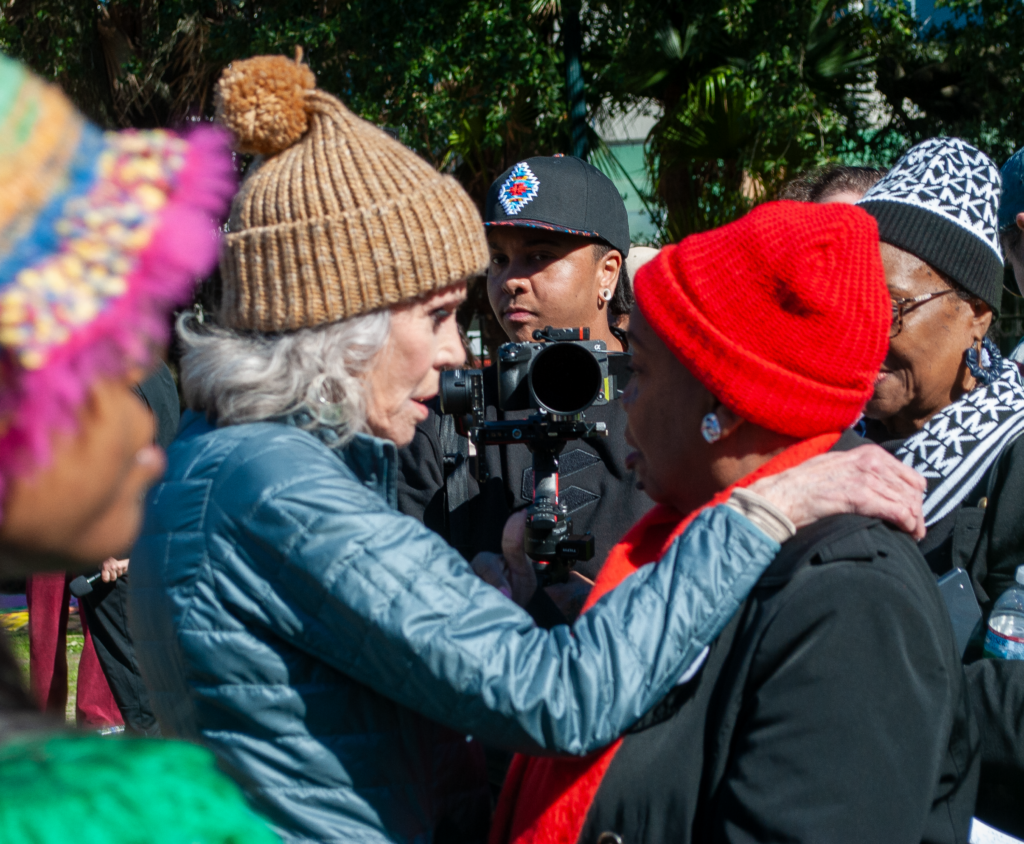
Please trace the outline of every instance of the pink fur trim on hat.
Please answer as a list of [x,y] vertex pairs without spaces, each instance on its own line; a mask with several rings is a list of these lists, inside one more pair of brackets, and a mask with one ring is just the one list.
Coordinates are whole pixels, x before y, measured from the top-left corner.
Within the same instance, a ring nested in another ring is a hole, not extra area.
[[8,424],[0,440],[0,501],[12,475],[25,475],[49,463],[53,434],[74,432],[78,412],[92,384],[99,379],[120,377],[133,367],[149,368],[159,347],[169,341],[169,312],[190,299],[196,282],[216,264],[219,242],[216,220],[224,213],[236,186],[226,134],[213,127],[198,127],[187,136],[189,151],[148,245],[138,254],[136,265],[128,277],[127,292],[53,351],[42,368],[30,371],[8,361],[8,382],[0,399],[0,416]]

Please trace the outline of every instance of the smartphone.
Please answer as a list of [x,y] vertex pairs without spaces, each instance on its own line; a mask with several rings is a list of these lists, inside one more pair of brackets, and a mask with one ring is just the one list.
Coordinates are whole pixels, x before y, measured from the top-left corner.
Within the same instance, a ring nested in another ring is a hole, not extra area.
[[962,658],[974,630],[983,615],[974,592],[969,575],[964,569],[957,567],[938,579],[938,586],[946,605],[952,624],[957,644]]

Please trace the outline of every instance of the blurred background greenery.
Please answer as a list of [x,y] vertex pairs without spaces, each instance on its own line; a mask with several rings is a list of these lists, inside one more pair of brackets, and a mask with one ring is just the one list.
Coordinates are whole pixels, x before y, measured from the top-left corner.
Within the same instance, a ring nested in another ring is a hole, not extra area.
[[[211,117],[213,83],[227,62],[263,51],[290,54],[300,45],[320,84],[366,118],[389,129],[438,168],[454,174],[479,203],[492,180],[513,162],[532,154],[581,152],[615,180],[627,201],[634,241],[659,244],[724,223],[776,194],[790,178],[831,161],[888,166],[915,141],[938,134],[958,135],[981,147],[1000,165],[1024,138],[1024,2],[999,0],[436,0],[61,0],[0,0],[0,47],[62,85],[86,113],[105,127],[174,125]],[[1008,298],[1003,321],[1004,345],[1021,334],[1019,301]],[[488,311],[478,292],[473,306],[482,318]]]

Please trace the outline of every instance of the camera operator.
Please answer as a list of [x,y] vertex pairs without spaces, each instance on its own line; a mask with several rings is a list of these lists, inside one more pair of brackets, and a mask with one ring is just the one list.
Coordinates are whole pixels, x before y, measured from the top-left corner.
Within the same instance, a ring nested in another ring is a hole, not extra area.
[[[626,324],[633,297],[625,263],[630,247],[627,212],[615,185],[595,167],[575,157],[532,157],[511,167],[492,184],[485,204],[485,224],[490,260],[486,281],[489,303],[510,340],[526,343],[547,326],[589,328],[591,339],[604,341],[611,352],[626,351]],[[526,445],[488,446],[472,461],[468,441],[456,433],[453,419],[432,412],[418,427],[414,441],[400,452],[399,510],[422,520],[470,560],[479,551],[500,551],[502,530],[510,513],[531,503],[533,487],[532,457]],[[587,410],[587,421],[606,423],[609,436],[598,441],[571,441],[559,457],[560,497],[565,502],[577,533],[593,532],[596,552],[592,560],[578,563],[573,581],[548,589],[569,618],[576,616],[606,554],[628,528],[653,505],[648,496],[637,488],[635,474],[625,466],[625,414],[617,400]],[[496,366],[485,369],[484,392],[488,419],[520,419],[530,415],[531,410],[502,412],[498,407]],[[479,462],[479,483],[471,464]]]

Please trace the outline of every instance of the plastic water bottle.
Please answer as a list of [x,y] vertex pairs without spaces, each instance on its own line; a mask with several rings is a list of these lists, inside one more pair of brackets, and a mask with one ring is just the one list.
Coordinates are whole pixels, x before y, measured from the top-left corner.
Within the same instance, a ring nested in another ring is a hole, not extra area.
[[989,619],[984,648],[985,656],[993,658],[1024,660],[1024,565],[1017,567],[1015,576],[1016,584],[1001,595],[994,606]]

